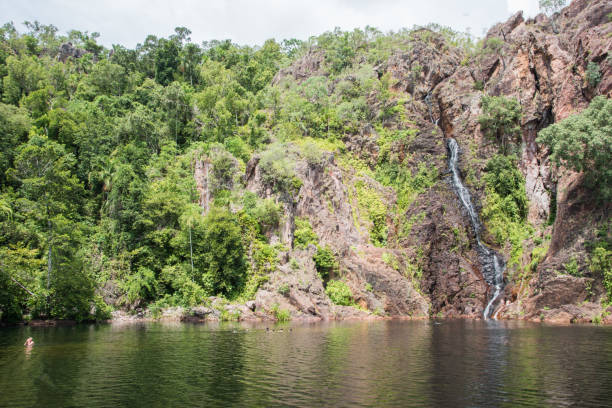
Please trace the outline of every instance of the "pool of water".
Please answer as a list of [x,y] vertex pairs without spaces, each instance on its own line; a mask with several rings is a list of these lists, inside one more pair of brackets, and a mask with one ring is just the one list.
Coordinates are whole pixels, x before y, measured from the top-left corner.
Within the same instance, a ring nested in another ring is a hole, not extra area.
[[[325,407],[421,407],[610,406],[612,402],[612,328],[591,326],[558,327],[514,322],[456,320],[452,321],[389,321],[326,323],[269,327],[248,327],[236,325],[198,325],[171,323],[118,324],[46,328],[17,327],[0,329],[0,407],[116,407],[120,406],[271,407],[282,406]],[[29,352],[22,345],[28,336],[33,336],[36,344]]]

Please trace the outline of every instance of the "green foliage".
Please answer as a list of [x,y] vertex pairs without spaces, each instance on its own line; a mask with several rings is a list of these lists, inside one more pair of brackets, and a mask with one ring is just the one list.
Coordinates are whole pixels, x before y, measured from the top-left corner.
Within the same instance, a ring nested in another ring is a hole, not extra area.
[[545,13],[549,15],[554,13],[558,11],[564,6],[567,1],[568,0],[539,0],[539,6],[540,10],[545,12]]
[[382,259],[384,263],[388,265],[391,268],[399,272],[400,268],[399,262],[397,258],[393,253],[389,252],[384,252],[382,255]]
[[271,309],[271,311],[277,322],[282,323],[287,322],[291,320],[291,315],[289,311],[290,310],[282,309],[278,304],[274,304]]
[[354,185],[360,213],[367,216],[371,223],[370,234],[370,240],[374,245],[382,247],[386,245],[387,239],[387,209],[379,194],[375,189],[370,187],[362,180],[358,180]]
[[597,246],[592,253],[589,262],[589,271],[595,276],[601,276],[603,279],[604,286],[607,290],[608,300],[612,300],[612,250],[608,249],[603,246]]
[[355,305],[352,292],[346,283],[342,281],[338,280],[330,280],[327,284],[325,292],[332,302],[337,305],[347,306],[351,306]]
[[299,217],[295,219],[295,224],[294,239],[293,244],[295,248],[303,249],[307,248],[309,244],[317,245],[319,241],[319,238],[313,230],[309,220],[306,218],[299,218]]
[[570,275],[577,277],[581,277],[582,275],[579,269],[579,267],[577,261],[575,257],[573,257],[566,263],[564,265],[565,272]]
[[317,246],[317,251],[313,258],[318,273],[324,280],[328,278],[332,272],[338,271],[338,262],[334,253],[330,247],[325,245],[325,247]]
[[224,322],[233,321],[235,322],[240,320],[241,312],[238,310],[233,310],[231,311],[225,308],[224,308],[220,310],[220,315],[219,319]]
[[528,238],[531,233],[531,228],[525,222],[527,214],[527,202],[524,178],[516,166],[517,159],[513,156],[496,155],[488,161],[485,168],[486,172],[484,176],[485,186],[485,204],[481,214],[487,229],[495,239],[496,244],[503,245],[507,242],[511,245],[509,265],[520,265],[523,246],[523,241]]
[[601,81],[601,73],[598,64],[592,61],[588,61],[587,68],[585,72],[585,78],[587,82],[591,88],[595,88]]
[[500,149],[503,154],[507,154],[512,144],[520,141],[521,106],[517,100],[500,96],[483,96],[481,103],[483,112],[478,119],[483,133],[488,137],[496,141],[500,144]]
[[502,202],[502,210],[513,222],[521,222],[525,220],[527,215],[528,207],[527,199],[525,189],[525,180],[522,174],[517,167],[518,159],[514,156],[510,156],[496,155],[487,162],[485,170],[484,180],[491,193],[497,194],[500,198]]
[[581,113],[569,117],[540,131],[537,141],[549,147],[551,153],[550,158],[557,166],[562,165],[578,172],[584,172],[587,187],[594,189],[601,200],[609,200],[612,196],[612,100],[599,96],[594,98],[588,108]]
[[301,186],[301,181],[296,177],[295,170],[295,161],[288,153],[288,146],[281,144],[272,144],[269,149],[262,153],[261,158],[259,163],[263,181],[267,184],[274,187],[276,191],[289,194],[293,194],[298,191]]
[[290,289],[288,285],[288,284],[285,283],[278,287],[277,292],[283,296],[288,296],[289,292],[290,294]]
[[244,286],[246,275],[245,253],[242,240],[241,230],[233,215],[227,210],[213,208],[204,220],[204,229],[202,239],[202,274],[198,278],[204,288],[210,293],[221,294],[230,296],[237,295]]

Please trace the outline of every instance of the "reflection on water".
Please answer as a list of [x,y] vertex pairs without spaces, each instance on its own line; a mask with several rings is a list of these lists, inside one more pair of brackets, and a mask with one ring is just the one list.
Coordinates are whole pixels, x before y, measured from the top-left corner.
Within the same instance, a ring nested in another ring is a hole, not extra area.
[[[77,406],[305,406],[479,406],[607,406],[612,400],[612,328],[587,326],[555,327],[513,322],[457,320],[436,322],[379,321],[285,326],[284,331],[266,332],[265,326],[252,328],[230,325],[211,326],[155,323],[119,326],[113,325],[46,328],[13,328],[0,330],[0,406],[35,406],[54,407]],[[36,345],[29,351],[22,346],[28,336],[34,337]]]

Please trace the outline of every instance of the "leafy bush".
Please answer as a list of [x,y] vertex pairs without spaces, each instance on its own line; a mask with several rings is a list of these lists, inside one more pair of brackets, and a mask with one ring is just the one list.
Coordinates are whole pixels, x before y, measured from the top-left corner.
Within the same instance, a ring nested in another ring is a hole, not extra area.
[[274,316],[279,323],[287,322],[291,320],[291,315],[289,311],[289,310],[284,309],[280,308],[279,304],[274,304],[272,307],[271,311]]
[[510,156],[495,155],[487,164],[485,168],[487,172],[484,177],[485,185],[485,201],[482,216],[488,230],[494,237],[498,245],[503,245],[508,241],[511,246],[510,260],[508,264],[519,264],[523,248],[523,241],[530,235],[531,229],[525,222],[527,211],[527,202],[524,177],[516,167],[516,157]]
[[355,184],[355,188],[357,195],[357,199],[360,211],[365,214],[372,223],[370,230],[370,241],[375,245],[381,247],[385,246],[387,241],[388,228],[387,227],[387,209],[382,199],[374,188],[369,187],[364,181],[358,180]]
[[351,290],[345,282],[337,280],[332,280],[327,283],[327,286],[325,292],[332,302],[337,305],[350,306],[354,305],[353,295]]
[[203,236],[201,242],[202,257],[201,278],[202,285],[209,293],[233,296],[239,293],[244,284],[247,270],[244,253],[245,253],[242,241],[241,230],[233,214],[226,210],[213,208],[205,218]]
[[507,154],[511,144],[520,141],[520,131],[521,109],[519,102],[515,99],[507,98],[503,96],[483,96],[481,103],[483,112],[478,119],[483,133],[488,137],[500,143],[500,149],[503,154]]
[[309,220],[306,218],[299,218],[299,217],[295,219],[295,224],[294,239],[293,243],[295,248],[304,249],[308,247],[308,245],[312,244],[317,245],[319,240],[317,235],[313,230]]
[[562,165],[578,172],[584,172],[586,186],[596,190],[600,199],[604,201],[612,199],[612,100],[598,95],[591,102],[588,108],[581,113],[569,117],[540,131],[536,142],[544,144],[551,150],[550,159],[558,166]]
[[296,177],[295,170],[295,161],[289,153],[289,146],[277,143],[270,146],[261,156],[259,164],[264,183],[274,187],[278,192],[292,193],[296,192],[301,186],[301,181]]
[[589,269],[594,276],[601,276],[608,295],[608,300],[612,302],[612,251],[602,246],[597,246],[592,253],[589,262]]
[[332,271],[336,270],[338,266],[336,258],[333,252],[329,246],[322,247],[318,246],[316,254],[313,257],[317,271],[322,279],[327,279]]
[[601,75],[599,66],[596,62],[590,61],[587,66],[585,73],[585,77],[587,82],[591,88],[595,88],[599,84],[601,80]]
[[285,297],[290,293],[290,289],[288,284],[285,283],[280,286],[279,287],[277,290],[278,293]]
[[564,268],[566,273],[573,276],[578,277],[582,276],[582,275],[579,270],[578,264],[576,258],[571,258],[568,262],[564,264]]
[[502,206],[505,214],[515,221],[524,221],[527,215],[528,205],[525,188],[525,180],[522,174],[517,167],[518,159],[514,156],[510,156],[496,155],[487,162],[485,169],[486,173],[484,176],[485,184],[498,195],[499,195],[503,202]]

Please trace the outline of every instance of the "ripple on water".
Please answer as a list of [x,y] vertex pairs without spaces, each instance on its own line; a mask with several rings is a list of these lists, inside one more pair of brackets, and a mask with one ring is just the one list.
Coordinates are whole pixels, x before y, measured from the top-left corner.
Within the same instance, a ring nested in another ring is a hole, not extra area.
[[[294,326],[292,331],[268,332],[264,329],[246,329],[240,326],[170,325],[156,323],[140,325],[1,329],[0,335],[0,405],[13,407],[116,406],[402,406],[607,406],[612,399],[612,328],[583,326],[553,327],[513,322],[488,322],[459,320],[440,323],[396,321],[359,322]],[[28,354],[23,350],[23,339],[31,335],[37,344]]]

